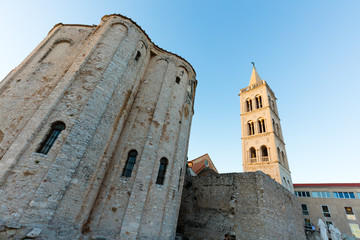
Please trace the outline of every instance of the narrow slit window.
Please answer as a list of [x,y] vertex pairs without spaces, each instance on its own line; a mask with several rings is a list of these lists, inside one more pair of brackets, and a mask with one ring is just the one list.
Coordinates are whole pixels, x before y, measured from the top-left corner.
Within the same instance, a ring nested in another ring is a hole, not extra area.
[[257,109],[262,108],[262,97],[260,96],[256,96],[256,107]]
[[254,135],[255,133],[254,127],[254,123],[253,122],[249,122],[248,125],[249,131],[249,135]]
[[252,111],[252,100],[251,99],[247,99],[246,101],[247,111],[248,112]]
[[123,173],[122,175],[126,177],[131,177],[132,171],[136,161],[136,158],[138,154],[136,150],[131,150],[128,154],[128,156],[125,167],[124,168]]
[[180,77],[176,77],[175,83],[176,82],[178,84],[180,84],[180,79],[181,81]]
[[59,121],[58,122],[54,122],[51,126],[51,130],[50,131],[43,142],[41,144],[37,151],[38,153],[47,154],[50,150],[54,143],[58,137],[60,135],[61,131],[65,129],[65,125],[63,122]]
[[158,174],[157,178],[156,183],[157,184],[163,185],[165,177],[166,169],[168,162],[169,161],[165,158],[161,158],[159,168]]
[[139,60],[141,56],[141,52],[139,51],[137,51],[137,53],[135,57],[135,61],[138,61]]
[[258,120],[259,129],[259,133],[264,133],[266,129],[265,128],[265,120],[263,119],[259,119],[261,120]]

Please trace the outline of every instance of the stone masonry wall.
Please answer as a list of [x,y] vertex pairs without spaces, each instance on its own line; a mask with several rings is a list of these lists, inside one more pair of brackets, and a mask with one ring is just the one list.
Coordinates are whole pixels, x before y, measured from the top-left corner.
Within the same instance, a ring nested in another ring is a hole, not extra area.
[[[156,46],[139,26],[130,19],[120,15],[106,15],[98,26],[68,25],[58,24],[29,56],[0,83],[0,207],[0,239],[21,239],[27,236],[40,239],[174,239],[183,183],[196,84],[195,72],[190,64],[180,57]],[[49,132],[52,124],[58,121],[64,122],[65,127],[47,154],[38,153],[37,150]],[[122,175],[130,150],[136,150],[138,155],[130,178]],[[163,184],[156,184],[160,161],[164,156],[168,161]]]
[[301,240],[305,239],[303,228],[303,221],[299,204],[295,195],[290,192],[278,183],[260,171],[256,172],[219,174],[192,177],[185,183],[177,231],[184,237],[194,240],[204,239],[211,240],[227,239],[260,240]]

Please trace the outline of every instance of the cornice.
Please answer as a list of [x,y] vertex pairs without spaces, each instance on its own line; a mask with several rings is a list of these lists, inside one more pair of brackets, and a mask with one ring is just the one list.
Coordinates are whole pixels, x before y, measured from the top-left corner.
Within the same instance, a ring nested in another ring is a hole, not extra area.
[[249,139],[262,138],[270,136],[272,133],[275,137],[276,135],[276,138],[282,142],[285,147],[285,144],[283,140],[273,131],[268,131],[270,132],[261,133],[253,135],[246,136],[241,138],[242,140]]

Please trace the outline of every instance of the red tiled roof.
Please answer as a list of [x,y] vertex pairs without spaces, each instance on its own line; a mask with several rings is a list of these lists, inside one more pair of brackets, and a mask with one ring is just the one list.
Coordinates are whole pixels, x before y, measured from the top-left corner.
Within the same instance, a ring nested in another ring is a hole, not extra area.
[[294,187],[360,187],[360,183],[304,183],[302,184],[293,184]]

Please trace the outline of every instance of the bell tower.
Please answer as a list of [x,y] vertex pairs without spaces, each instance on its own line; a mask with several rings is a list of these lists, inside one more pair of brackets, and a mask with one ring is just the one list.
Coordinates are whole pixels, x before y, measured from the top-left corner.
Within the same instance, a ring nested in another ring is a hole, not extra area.
[[243,168],[244,172],[262,171],[289,190],[293,192],[293,186],[283,137],[281,127],[279,115],[277,108],[275,95],[265,80],[261,80],[253,62],[253,67],[251,76],[249,86],[240,90],[241,121],[242,131],[242,146]]

